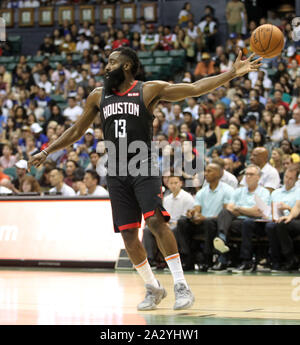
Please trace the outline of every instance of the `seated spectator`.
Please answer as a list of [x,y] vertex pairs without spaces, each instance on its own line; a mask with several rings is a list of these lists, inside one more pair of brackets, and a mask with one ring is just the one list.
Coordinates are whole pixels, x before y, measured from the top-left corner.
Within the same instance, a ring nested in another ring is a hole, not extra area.
[[176,40],[176,36],[173,32],[172,34],[171,27],[169,26],[165,26],[163,32],[163,36],[160,42],[160,44],[162,47],[162,49],[168,51],[174,49],[175,44]]
[[283,181],[284,170],[283,165],[283,155],[284,155],[283,151],[279,148],[274,148],[272,151],[271,156],[270,163],[278,172],[280,177],[281,183],[282,185]]
[[232,140],[232,145],[231,143],[232,149],[232,151],[238,159],[237,161],[233,163],[233,172],[232,172],[237,178],[241,172],[245,169],[245,163],[246,157],[243,153],[244,149],[244,143],[240,138],[236,138]]
[[92,170],[87,170],[84,176],[83,181],[80,185],[79,189],[79,193],[77,193],[77,195],[96,196],[100,197],[107,198],[109,197],[109,193],[106,189],[99,185],[100,181],[100,178],[96,171]]
[[14,166],[17,160],[17,158],[16,156],[12,154],[12,145],[8,142],[3,145],[2,151],[2,155],[0,158],[0,167],[1,165],[3,169],[10,168]]
[[36,193],[40,194],[41,190],[39,183],[34,177],[29,175],[25,175],[21,181],[20,186],[20,192],[23,193]]
[[[163,206],[170,215],[169,225],[174,234],[177,238],[177,223],[181,216],[185,216],[188,210],[193,208],[194,204],[194,199],[192,195],[182,189],[183,181],[179,176],[168,176],[168,187],[171,193],[163,198]],[[146,250],[148,259],[151,266],[159,266],[158,256],[162,257],[162,263],[166,253],[160,253],[159,248],[156,242],[154,234],[152,234],[149,228],[145,227],[143,231],[143,244]]]
[[271,134],[270,138],[272,142],[277,143],[278,143],[283,140],[284,136],[285,128],[286,127],[282,125],[282,119],[279,113],[275,113],[272,119],[271,129],[270,134]]
[[204,262],[202,262],[201,270],[206,271],[212,266],[213,252],[213,245],[212,241],[215,236],[211,227],[211,223],[214,223],[214,220],[231,199],[233,188],[222,182],[220,182],[221,172],[220,166],[216,164],[209,164],[205,170],[205,178],[208,184],[196,193],[194,207],[188,210],[185,217],[183,217],[178,220],[177,231],[177,237],[182,259],[184,271],[194,269],[195,259],[192,249],[192,245],[193,237],[197,234],[204,234]]
[[252,149],[258,147],[264,147],[266,142],[264,134],[262,134],[260,130],[256,129],[253,133],[253,139],[252,143],[249,143],[249,145]]
[[13,179],[9,186],[7,185],[5,185],[15,193],[19,193],[20,192],[21,184],[22,179],[23,179],[27,172],[28,167],[27,165],[27,161],[25,160],[20,160],[15,164],[16,170],[16,175],[17,175],[15,179]]
[[84,50],[89,50],[90,48],[90,43],[88,39],[87,39],[85,34],[83,33],[82,32],[79,36],[79,40],[76,44],[76,46],[75,51],[79,53],[83,53]]
[[[3,173],[3,168],[0,162],[0,187],[5,187],[7,189],[9,185],[10,187],[11,181],[10,183],[10,178],[7,174]],[[12,193],[11,189],[10,192]]]
[[[251,163],[258,166],[261,170],[260,174],[259,185],[264,187],[271,192],[276,189],[280,187],[280,177],[278,171],[274,168],[268,163],[268,155],[269,157],[268,150],[264,147],[259,147],[254,149],[251,153],[250,159]],[[240,184],[242,185],[246,185],[246,180],[244,176]]]
[[179,141],[179,133],[178,129],[176,125],[171,123],[170,125],[169,123],[168,130],[168,141],[170,144],[175,141]]
[[234,162],[236,162],[238,159],[234,153],[233,155],[232,149],[232,145],[230,143],[226,143],[222,145],[222,153],[220,157],[221,158],[223,159],[228,158],[232,160]]
[[194,62],[196,57],[195,46],[194,40],[189,36],[188,35],[184,29],[180,29],[176,37],[176,40],[174,44],[174,48],[177,49],[184,49],[186,52],[186,59],[188,63],[187,68],[191,67]]
[[141,37],[139,32],[133,32],[133,34],[130,46],[131,48],[137,51],[141,50]]
[[[270,244],[271,266],[273,270],[280,270],[289,271],[297,267],[295,257],[293,241],[294,237],[300,234],[300,222],[292,218],[291,212],[300,198],[299,195],[299,189],[295,186],[300,172],[299,170],[299,166],[295,165],[290,165],[285,172],[284,177],[284,186],[274,191],[271,195],[271,199],[273,206],[273,221],[266,224],[266,230]],[[288,219],[292,221],[285,223],[283,219]],[[274,208],[276,208],[278,212],[274,213]]]
[[147,24],[147,33],[141,35],[141,47],[142,51],[153,51],[157,49],[159,45],[159,35],[156,33],[154,33],[154,25],[152,24]]
[[76,82],[73,78],[70,78],[66,84],[66,86],[64,90],[64,98],[75,97],[75,99],[78,94],[78,90]]
[[289,140],[285,139],[280,142],[280,146],[279,146],[283,151],[286,154],[290,155],[292,159],[293,163],[298,163],[300,162],[300,158],[298,154],[294,152],[294,149],[292,144]]
[[36,174],[36,178],[44,192],[49,190],[51,186],[50,179],[50,172],[54,169],[56,168],[56,163],[49,158],[50,154],[47,158],[47,160],[39,167],[38,168]]
[[126,46],[130,46],[130,43],[128,39],[124,37],[124,32],[122,30],[118,30],[117,33],[116,38],[117,39],[112,42],[112,48],[113,50],[118,48],[121,47]]
[[194,120],[197,120],[199,116],[198,114],[199,110],[199,104],[197,104],[197,98],[193,97],[189,97],[188,99],[187,97],[187,105],[188,105],[185,109],[184,107],[183,114],[190,112],[192,115]]
[[289,121],[288,125],[286,127],[286,134],[284,134],[285,138],[291,141],[292,141],[300,137],[300,108],[295,108],[293,111],[293,119]]
[[57,53],[59,52],[59,48],[61,44],[62,44],[64,40],[63,41],[63,36],[61,36],[60,30],[56,28],[56,29],[53,30],[52,39],[53,43],[55,47],[55,52]]
[[247,108],[244,116],[249,118],[250,114],[251,115],[255,116],[256,120],[256,123],[258,123],[261,121],[262,117],[262,113],[264,109],[264,105],[259,102],[259,97],[257,96],[253,97],[252,98],[251,96],[249,105]]
[[48,105],[51,99],[47,94],[46,90],[43,88],[39,87],[38,89],[38,93],[37,94],[34,98],[34,99],[37,103],[37,105],[43,109],[45,109]]
[[25,150],[23,153],[23,157],[25,160],[29,160],[31,156],[39,152],[39,150],[36,146],[36,141],[34,137],[32,136],[28,137],[27,137],[25,141]]
[[35,140],[35,145],[39,150],[43,144],[47,143],[49,139],[47,137],[44,133],[43,135],[43,128],[37,123],[33,123],[30,127],[30,128]]
[[52,188],[49,191],[50,194],[59,194],[63,196],[71,197],[76,195],[74,190],[64,182],[64,172],[61,168],[56,168],[50,171],[49,178]]
[[202,61],[198,62],[198,63],[194,71],[194,75],[196,79],[200,79],[215,74],[214,62],[211,58],[209,53],[205,52],[203,52],[202,55]]
[[88,128],[85,133],[85,134],[79,141],[74,144],[74,150],[75,148],[78,155],[78,156],[87,157],[89,156],[89,153],[96,149],[97,144],[97,140],[94,137],[94,131],[92,128]]
[[79,166],[77,162],[73,160],[70,160],[68,159],[65,165],[65,174],[64,181],[68,186],[72,187],[75,170],[79,168]]
[[[226,158],[224,159],[223,160],[220,156],[219,158],[216,158],[212,159],[211,163],[219,165],[221,170],[221,175],[220,182],[223,182],[227,184],[233,188],[234,189],[236,189],[238,186],[238,181],[236,177],[229,171],[225,168],[225,162]],[[229,160],[232,162],[232,161],[230,158]]]
[[264,223],[254,221],[258,218],[263,218],[263,214],[256,204],[255,196],[258,196],[266,205],[270,205],[270,193],[266,188],[259,186],[260,170],[256,165],[249,165],[245,172],[247,187],[238,188],[234,192],[231,200],[223,211],[219,213],[218,217],[216,221],[217,225],[218,236],[214,238],[214,248],[223,254],[227,253],[230,249],[227,242],[232,234],[243,236],[240,251],[240,257],[242,262],[237,269],[238,272],[243,272],[247,271],[252,272],[255,268],[252,261],[252,239],[254,232],[258,236],[264,236]]
[[100,62],[99,55],[95,53],[93,54],[92,55],[92,60],[90,64],[90,71],[93,76],[100,76],[104,74],[103,62],[102,64],[101,60]]
[[76,104],[76,100],[75,97],[69,97],[68,100],[68,107],[64,110],[63,114],[66,119],[67,122],[70,123],[70,124],[75,122],[81,114],[82,114],[83,110],[80,106]]
[[[57,83],[61,83],[60,79],[63,74],[65,76],[65,80],[69,80],[71,76],[71,75],[70,71],[65,68],[62,64],[63,63],[58,62],[56,66],[56,71],[55,69],[51,75],[51,81],[55,86],[59,84]],[[61,73],[62,72],[64,73]]]
[[52,121],[54,121],[59,124],[63,124],[65,122],[65,118],[63,116],[60,107],[56,104],[52,104],[54,105],[50,105],[50,115],[48,121],[48,123]]
[[41,55],[43,56],[48,55],[52,55],[56,53],[56,49],[54,44],[53,43],[52,39],[50,35],[46,35],[44,38],[44,42],[41,44],[37,53],[37,55]]
[[224,104],[220,102],[216,104],[214,114],[213,113],[215,120],[216,126],[218,126],[221,128],[228,128],[228,126],[226,118],[225,110],[226,108]]
[[208,113],[206,114],[205,115],[205,120],[204,125],[205,123],[205,129],[204,140],[207,149],[217,145],[220,145],[221,141],[221,134],[220,127],[216,126],[215,121],[215,120],[212,114]]

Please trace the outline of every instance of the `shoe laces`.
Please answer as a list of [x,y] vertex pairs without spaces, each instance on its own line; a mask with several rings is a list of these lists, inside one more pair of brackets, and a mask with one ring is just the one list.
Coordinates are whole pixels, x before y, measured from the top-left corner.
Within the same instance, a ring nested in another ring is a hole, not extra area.
[[188,297],[190,296],[190,292],[189,291],[185,285],[186,284],[181,283],[177,283],[179,284],[176,284],[175,289],[176,296],[181,297]]

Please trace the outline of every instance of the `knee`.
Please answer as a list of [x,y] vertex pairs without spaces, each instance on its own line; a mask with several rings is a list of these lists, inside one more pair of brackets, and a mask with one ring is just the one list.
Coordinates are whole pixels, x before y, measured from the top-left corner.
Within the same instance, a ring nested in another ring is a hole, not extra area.
[[254,225],[255,224],[253,220],[251,219],[245,219],[243,222],[242,229],[243,231],[247,231],[252,230],[252,228]]
[[132,248],[133,250],[136,246],[136,241],[139,240],[138,237],[138,232],[135,228],[135,230],[123,230],[121,233],[123,240],[125,244],[126,248],[130,250]]
[[151,233],[155,235],[160,233],[161,229],[162,221],[157,215],[154,215],[150,217],[146,220],[147,227],[150,229]]
[[276,227],[276,224],[274,223],[267,223],[265,227],[265,230],[268,235],[270,234],[274,234],[273,233]]
[[179,219],[177,223],[177,231],[185,231],[186,228],[191,224],[190,219],[189,219],[186,217],[183,217],[179,218]]

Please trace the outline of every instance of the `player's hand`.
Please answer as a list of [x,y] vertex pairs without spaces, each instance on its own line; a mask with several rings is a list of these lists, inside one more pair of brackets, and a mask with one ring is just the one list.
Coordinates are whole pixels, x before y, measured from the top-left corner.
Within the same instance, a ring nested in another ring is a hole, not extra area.
[[237,58],[232,67],[236,76],[236,77],[240,77],[252,71],[257,71],[262,64],[261,63],[262,57],[261,57],[257,59],[253,60],[255,53],[251,54],[250,57],[245,60],[242,60],[242,51],[240,50]]
[[290,222],[293,218],[291,215],[287,215],[289,216],[284,216],[279,218],[276,222],[277,223],[284,223],[286,224]]
[[33,166],[37,168],[38,167],[46,160],[47,156],[43,152],[39,152],[41,153],[36,154],[29,159],[28,164],[28,170],[29,172],[32,166]]

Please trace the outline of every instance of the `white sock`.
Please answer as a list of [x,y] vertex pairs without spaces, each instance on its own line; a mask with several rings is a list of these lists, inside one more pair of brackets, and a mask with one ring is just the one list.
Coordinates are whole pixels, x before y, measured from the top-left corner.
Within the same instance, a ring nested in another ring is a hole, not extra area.
[[149,284],[157,288],[159,287],[158,281],[156,279],[154,275],[147,259],[147,257],[143,262],[137,265],[135,265],[135,268],[146,284]]
[[175,284],[179,282],[183,283],[188,287],[186,280],[185,280],[183,271],[182,267],[179,253],[175,253],[177,254],[173,254],[167,257],[165,257],[165,259],[169,268],[171,272],[173,277],[174,283]]

